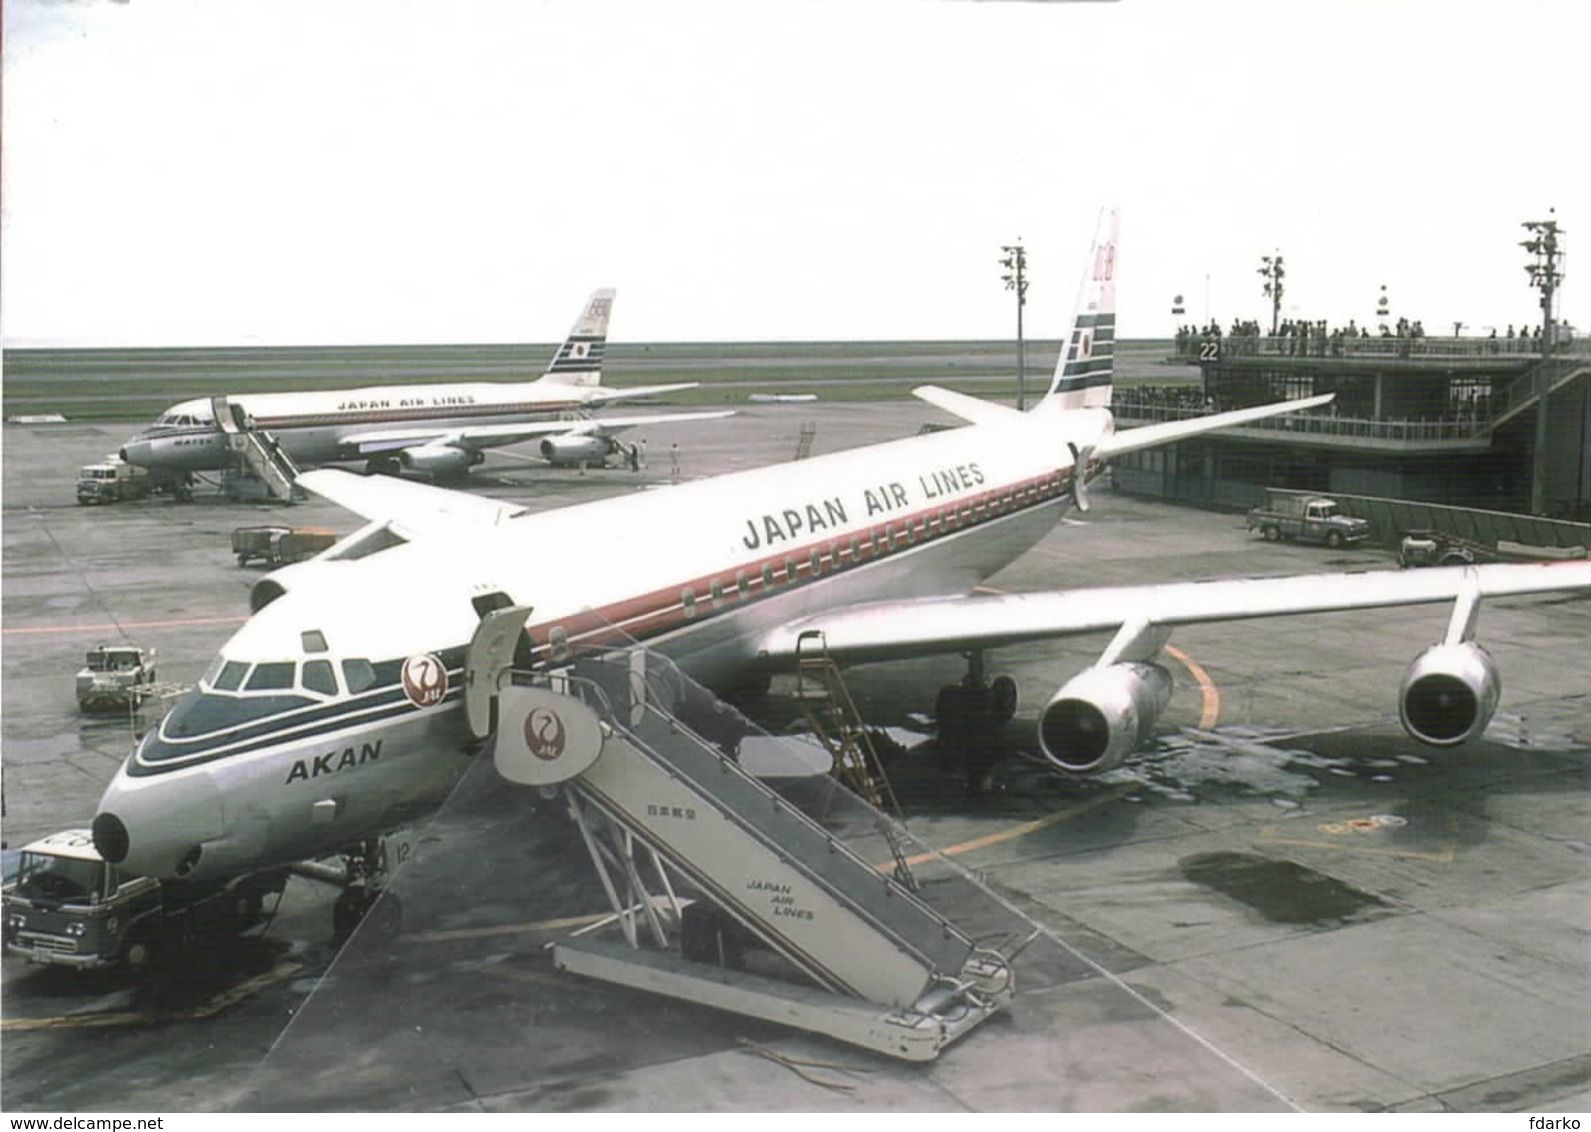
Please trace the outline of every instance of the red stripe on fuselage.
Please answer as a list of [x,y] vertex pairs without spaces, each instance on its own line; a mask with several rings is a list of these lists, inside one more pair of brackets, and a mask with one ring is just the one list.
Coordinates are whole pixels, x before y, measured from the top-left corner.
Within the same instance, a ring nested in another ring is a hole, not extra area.
[[[878,523],[861,530],[794,546],[775,555],[766,555],[711,573],[573,615],[526,626],[537,660],[563,663],[567,655],[554,656],[549,634],[561,629],[567,651],[642,641],[768,595],[788,592],[793,585],[840,573],[853,567],[879,561],[1067,496],[1073,472],[1065,468]],[[1090,479],[1098,475],[1102,466],[1096,460],[1090,464]],[[685,611],[685,593],[691,593],[694,612]],[[770,571],[772,585],[765,580],[764,569]]]

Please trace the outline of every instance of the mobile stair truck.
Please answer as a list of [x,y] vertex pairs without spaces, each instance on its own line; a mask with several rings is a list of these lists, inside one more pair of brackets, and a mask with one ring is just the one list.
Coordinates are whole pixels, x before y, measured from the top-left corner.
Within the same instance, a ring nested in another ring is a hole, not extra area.
[[576,933],[553,946],[558,969],[815,1032],[904,1060],[925,1061],[1011,1003],[1015,994],[1014,957],[1039,934],[1015,918],[1000,925],[1001,942],[957,925],[923,897],[899,842],[905,831],[824,775],[819,780],[833,791],[821,822],[738,765],[733,752],[693,731],[680,717],[689,694],[705,695],[663,657],[634,645],[582,656],[553,673],[516,671],[511,667],[528,608],[510,606],[484,615],[466,660],[466,707],[472,732],[489,743],[499,775],[562,799],[582,837],[613,910],[607,939],[598,932]]

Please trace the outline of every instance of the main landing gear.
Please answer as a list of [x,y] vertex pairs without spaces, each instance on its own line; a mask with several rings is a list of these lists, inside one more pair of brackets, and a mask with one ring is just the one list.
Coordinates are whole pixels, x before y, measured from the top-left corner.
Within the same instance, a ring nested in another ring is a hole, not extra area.
[[983,650],[967,652],[968,670],[960,683],[941,686],[936,699],[935,713],[940,746],[961,758],[967,770],[968,788],[975,790],[985,787],[998,753],[998,740],[1001,730],[1014,716],[1017,705],[1017,685],[1009,675],[1000,675],[988,680]]
[[341,891],[332,908],[333,933],[339,945],[364,923],[384,935],[396,935],[401,926],[403,906],[396,894],[387,891],[391,868],[407,853],[408,841],[398,842],[399,848],[389,845],[389,838],[376,837],[364,840],[344,855],[344,877]]

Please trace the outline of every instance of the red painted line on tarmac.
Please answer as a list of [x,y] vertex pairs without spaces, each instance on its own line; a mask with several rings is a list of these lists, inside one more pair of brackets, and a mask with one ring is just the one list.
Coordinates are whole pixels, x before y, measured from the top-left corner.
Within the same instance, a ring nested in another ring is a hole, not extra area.
[[139,622],[128,622],[117,624],[51,626],[8,628],[0,630],[5,636],[84,633],[103,634],[120,632],[125,630],[243,623],[248,618],[241,616]]

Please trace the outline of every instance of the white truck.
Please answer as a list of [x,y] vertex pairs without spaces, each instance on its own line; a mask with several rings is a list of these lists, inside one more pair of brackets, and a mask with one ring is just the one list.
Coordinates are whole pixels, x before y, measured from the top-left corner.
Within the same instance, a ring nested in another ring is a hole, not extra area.
[[103,461],[80,468],[76,485],[76,498],[79,505],[92,505],[146,497],[154,490],[154,483],[147,469],[127,463],[115,457],[108,457]]
[[75,680],[76,695],[80,708],[85,711],[113,710],[125,707],[136,708],[145,698],[153,693],[156,679],[155,650],[123,645],[100,645],[87,652],[84,667],[77,672]]
[[283,892],[287,873],[260,874],[221,884],[192,885],[129,875],[101,858],[87,829],[69,829],[35,841],[21,849],[15,876],[0,892],[5,953],[42,964],[88,969],[122,966],[144,968],[200,937],[239,933],[262,921],[265,897]]
[[1267,505],[1254,508],[1248,513],[1246,524],[1248,531],[1258,530],[1266,541],[1288,540],[1323,544],[1333,549],[1359,543],[1369,536],[1371,528],[1366,520],[1343,515],[1336,499],[1287,494],[1275,494]]

